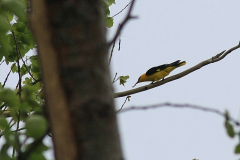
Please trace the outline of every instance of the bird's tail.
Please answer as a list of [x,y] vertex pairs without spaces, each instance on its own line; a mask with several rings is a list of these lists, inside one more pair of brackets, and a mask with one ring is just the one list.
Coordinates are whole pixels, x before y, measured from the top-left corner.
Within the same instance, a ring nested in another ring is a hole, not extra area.
[[184,61],[181,62],[181,60],[178,60],[174,62],[168,65],[170,66],[174,66],[178,67],[182,66],[186,64],[186,62]]

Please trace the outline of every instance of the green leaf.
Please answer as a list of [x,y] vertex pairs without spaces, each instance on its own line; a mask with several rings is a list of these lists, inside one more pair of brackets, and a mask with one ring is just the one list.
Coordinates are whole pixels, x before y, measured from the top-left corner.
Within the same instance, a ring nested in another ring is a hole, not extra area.
[[0,154],[0,159],[3,160],[12,160],[14,159],[10,158],[8,154],[8,150],[10,146],[10,145],[6,143],[1,147]]
[[233,127],[227,120],[225,123],[225,125],[228,135],[232,138],[233,138],[235,134]]
[[24,45],[25,44],[30,48],[28,49],[33,49],[35,45],[33,38],[31,34],[23,34],[20,39]]
[[25,10],[26,8],[24,4],[22,4],[24,3],[18,0],[7,0],[9,1],[5,1],[1,4],[1,8],[6,11],[9,11],[13,13],[18,17],[23,20],[26,20],[26,15]]
[[112,27],[114,22],[113,23],[113,18],[108,17],[106,20],[106,25],[109,29],[110,28]]
[[26,134],[28,137],[32,137],[36,139],[40,138],[40,137],[44,136],[45,132],[46,134],[47,128],[47,123],[46,119],[42,116],[38,115],[32,115],[28,117],[26,121]]
[[[48,150],[50,148],[48,147],[43,143],[39,143],[39,144],[34,150],[34,152],[41,153]],[[30,146],[31,148],[31,145]]]
[[42,153],[38,153],[32,152],[34,153],[31,153],[28,159],[29,160],[46,160],[46,159]]
[[111,6],[112,4],[116,4],[115,1],[116,0],[105,0],[105,4],[106,2],[107,6]]
[[[29,70],[29,66],[22,65],[21,69],[20,67],[20,72],[22,76],[28,73]],[[26,68],[27,66],[28,68]]]
[[23,84],[30,84],[31,81],[30,78],[26,77],[24,81],[23,80]]
[[[37,102],[36,97],[36,95],[39,91],[37,83],[36,85],[25,85],[22,89],[22,95],[21,99],[22,101],[20,109],[21,107],[21,113],[27,113],[31,111],[34,111],[36,113],[42,113],[42,106]],[[27,76],[26,78],[28,82],[28,79],[30,82],[30,80]]]
[[13,13],[9,12],[5,12],[6,15],[9,23],[10,22],[12,21],[14,16]]
[[240,153],[240,144],[238,144],[235,149],[235,153]]
[[6,119],[6,117],[0,116],[0,130],[3,130],[7,127],[9,127],[9,125]]
[[13,24],[12,27],[13,31],[17,32],[21,32],[22,34],[25,30],[25,23],[20,21],[18,22]]
[[120,85],[123,85],[124,87],[124,85],[127,81],[128,78],[129,80],[129,76],[128,75],[126,76],[121,76],[119,77],[120,83]]
[[14,108],[18,109],[20,105],[19,98],[17,94],[13,91],[10,89],[4,89],[0,94],[0,101],[2,101],[6,103],[6,106],[9,106],[10,108]]
[[6,35],[7,31],[9,31],[11,26],[9,22],[7,20],[6,16],[2,14],[2,13],[1,11],[0,18],[0,47],[1,45],[0,49],[0,53],[1,57],[4,56],[8,55],[9,51],[9,45],[8,36]]
[[6,34],[7,31],[10,30],[11,25],[10,24],[7,19],[6,16],[0,14],[0,25],[1,23],[0,28],[0,34]]
[[16,63],[13,63],[11,67],[13,69],[11,69],[13,73],[17,72],[18,69],[17,68]]

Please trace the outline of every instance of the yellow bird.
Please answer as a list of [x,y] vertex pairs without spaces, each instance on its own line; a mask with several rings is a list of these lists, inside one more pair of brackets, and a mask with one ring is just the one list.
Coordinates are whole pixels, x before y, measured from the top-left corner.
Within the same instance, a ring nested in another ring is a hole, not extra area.
[[186,62],[185,61],[179,62],[182,60],[178,60],[174,62],[169,64],[165,64],[151,68],[145,73],[141,75],[136,83],[133,87],[135,87],[137,83],[148,81],[152,81],[152,83],[156,81],[158,81],[162,79],[163,81],[164,77],[165,77],[172,71],[177,68],[186,64]]

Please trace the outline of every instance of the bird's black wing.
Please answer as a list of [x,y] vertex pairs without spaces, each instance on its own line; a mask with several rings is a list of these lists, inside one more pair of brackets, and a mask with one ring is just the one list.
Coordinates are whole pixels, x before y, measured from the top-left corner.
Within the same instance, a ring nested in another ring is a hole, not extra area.
[[162,70],[163,70],[169,66],[168,64],[164,64],[162,65],[150,68],[146,73],[147,76],[151,75]]

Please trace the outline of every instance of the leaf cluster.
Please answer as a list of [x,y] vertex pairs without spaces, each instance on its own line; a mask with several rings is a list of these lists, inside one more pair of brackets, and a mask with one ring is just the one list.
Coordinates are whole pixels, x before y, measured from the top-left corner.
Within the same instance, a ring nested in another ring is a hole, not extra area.
[[[0,82],[0,140],[5,139],[4,143],[0,148],[0,159],[9,160],[16,159],[18,156],[18,159],[39,160],[45,160],[43,153],[45,151],[49,148],[43,144],[42,140],[49,132],[49,124],[45,114],[43,92],[43,85],[41,81],[41,75],[38,55],[28,52],[37,48],[37,47],[32,34],[29,28],[29,23],[27,17],[28,7],[30,2],[27,0],[0,0],[0,67],[4,62],[11,70],[5,78],[4,82]],[[106,12],[106,26],[110,28],[113,24],[113,18],[110,17],[110,12],[109,7],[113,4],[115,4],[115,0],[104,0],[104,4]],[[11,74],[15,74],[19,77],[15,81],[17,86],[10,89],[5,87],[6,83],[11,80]],[[12,155],[8,154],[12,151]],[[28,140],[34,140],[31,142]]]
[[110,11],[109,7],[113,4],[117,4],[115,2],[115,0],[104,0],[105,4],[105,8],[106,12],[105,10],[106,14],[106,25],[109,29],[110,28],[112,27],[114,22],[113,23],[113,19],[114,18],[110,17]]
[[[240,124],[238,122],[234,123],[232,122],[234,121],[231,121],[228,111],[226,111],[225,114],[225,123],[224,123],[227,133],[230,138],[235,138],[233,137],[238,136],[238,139],[240,139],[240,133],[239,128]],[[239,154],[240,152],[240,140],[239,142],[235,148],[235,153]],[[236,131],[237,130],[239,131]]]
[[[0,82],[0,137],[3,144],[0,148],[0,159],[8,160],[22,157],[19,159],[34,159],[45,160],[43,153],[45,151],[49,148],[42,143],[42,139],[46,136],[48,129],[48,123],[44,113],[44,102],[42,90],[42,84],[39,80],[41,77],[40,69],[38,61],[38,55],[31,54],[30,56],[26,56],[28,52],[36,47],[31,31],[29,29],[27,18],[27,0],[0,0],[0,58],[1,64],[5,63],[12,69],[6,77],[4,83]],[[5,88],[5,85],[9,80],[10,73],[19,75],[14,89]],[[31,138],[35,140],[31,144],[30,142]],[[33,144],[35,145],[34,149],[31,149]],[[12,155],[9,154],[12,150]],[[39,83],[33,83],[37,81]]]

